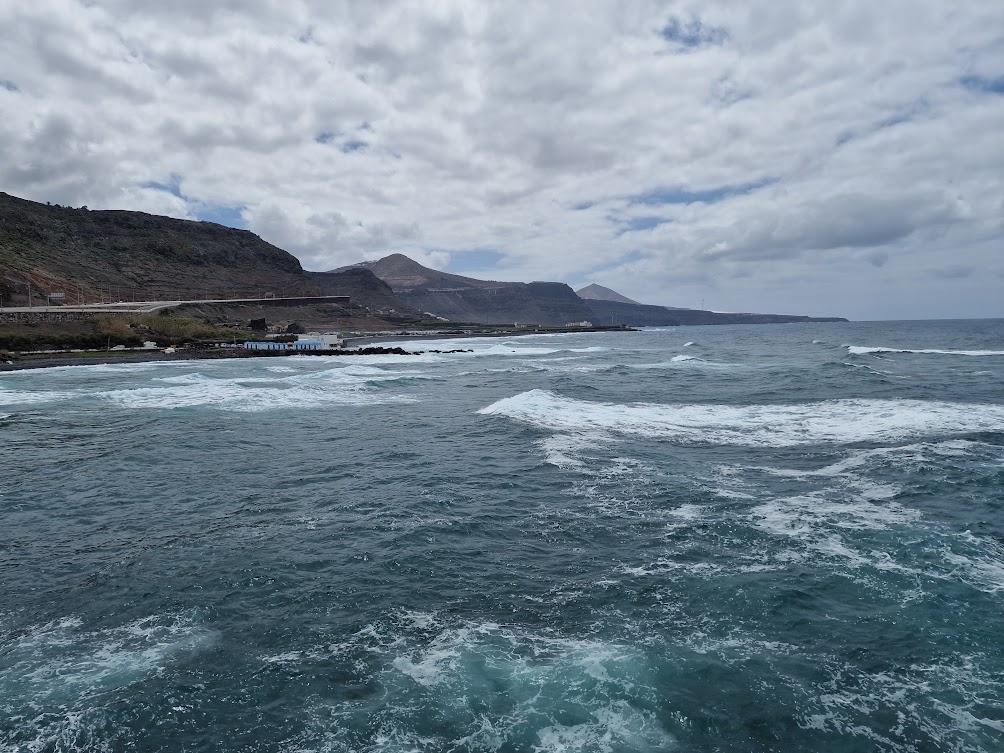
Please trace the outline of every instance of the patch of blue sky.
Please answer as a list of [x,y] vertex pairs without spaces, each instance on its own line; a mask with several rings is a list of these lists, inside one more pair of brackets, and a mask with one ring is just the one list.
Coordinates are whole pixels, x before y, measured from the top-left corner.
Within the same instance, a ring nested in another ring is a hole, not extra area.
[[246,207],[239,205],[202,205],[195,209],[194,214],[200,220],[214,223],[237,229],[247,229],[247,223],[241,214]]
[[975,75],[969,75],[961,78],[961,83],[966,89],[985,93],[1004,94],[1004,76],[993,78]]
[[348,140],[340,146],[341,151],[347,153],[365,150],[369,145],[367,142],[359,140]]
[[0,79],[0,88],[7,90],[7,91],[16,92],[20,91],[19,87],[13,81],[5,79]]
[[722,186],[700,191],[690,191],[680,187],[664,187],[628,197],[629,203],[648,205],[683,204],[700,203],[711,204],[733,196],[747,194],[776,182],[776,179],[772,178],[745,184]]
[[338,135],[337,133],[329,131],[325,131],[317,134],[314,138],[314,142],[321,144],[328,144],[332,142]]
[[187,201],[187,197],[182,194],[180,190],[180,179],[176,176],[171,176],[170,182],[166,183],[155,181],[150,181],[140,184],[140,187],[153,189],[163,191],[183,200]]
[[237,205],[204,204],[190,198],[180,191],[181,176],[172,174],[167,182],[149,181],[139,185],[143,188],[147,188],[165,192],[182,200],[188,204],[190,210],[197,219],[239,229],[247,229],[247,223],[242,215],[245,206]]
[[585,202],[580,202],[573,205],[572,209],[576,211],[582,211],[590,208],[595,205],[593,202],[583,201]]
[[672,221],[665,218],[651,216],[633,218],[625,223],[628,230],[632,231],[641,230],[647,230]]
[[639,249],[635,249],[607,262],[601,264],[585,273],[579,273],[569,276],[566,281],[573,289],[577,290],[591,283],[597,283],[601,284],[605,274],[622,266],[644,259],[649,258],[649,254]]
[[722,44],[728,36],[724,28],[708,26],[697,19],[693,19],[688,22],[682,22],[677,18],[672,18],[660,31],[660,35],[668,42],[688,48],[694,48],[706,45]]
[[461,274],[488,269],[496,265],[505,258],[505,254],[495,250],[487,249],[476,249],[468,251],[451,252],[451,259],[443,271],[454,274]]

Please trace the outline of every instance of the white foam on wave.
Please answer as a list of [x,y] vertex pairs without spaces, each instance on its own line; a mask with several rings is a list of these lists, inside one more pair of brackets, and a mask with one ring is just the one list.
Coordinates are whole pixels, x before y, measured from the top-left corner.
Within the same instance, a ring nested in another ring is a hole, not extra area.
[[6,691],[27,692],[37,701],[52,698],[62,703],[67,695],[81,695],[125,686],[156,671],[174,656],[198,651],[215,641],[217,634],[199,626],[191,617],[166,615],[144,618],[120,627],[97,631],[81,631],[82,621],[75,617],[66,618],[33,629],[6,647],[5,653],[12,667],[4,676]]
[[573,435],[563,434],[556,434],[539,441],[544,454],[546,462],[564,470],[579,470],[585,467],[585,460],[582,456],[584,452],[609,442],[610,438],[606,435],[585,433]]
[[699,357],[681,354],[673,357],[667,361],[648,363],[627,363],[603,368],[608,369],[615,369],[624,368],[644,370],[673,369],[690,369],[697,368],[713,370],[743,370],[756,368],[753,364],[727,363],[710,361]]
[[689,347],[694,345],[695,344],[693,341],[689,341],[685,343],[684,343],[683,347]]
[[909,349],[901,348],[860,346],[846,345],[850,354],[865,355],[879,353],[935,354],[940,355],[983,356],[1004,356],[1004,351],[986,350],[954,350],[932,349]]
[[751,510],[750,515],[755,527],[774,534],[797,537],[827,535],[832,529],[857,530],[883,530],[895,525],[902,525],[918,521],[921,516],[918,511],[890,502],[877,503],[881,498],[867,498],[835,499],[830,493],[811,493],[805,495],[777,499],[758,505]]
[[552,431],[581,432],[607,432],[668,439],[676,442],[778,447],[822,443],[886,442],[915,436],[1004,430],[1004,406],[915,400],[846,399],[797,404],[735,406],[718,404],[618,404],[583,401],[536,389],[494,402],[479,411],[483,415],[501,416]]
[[[406,612],[378,625],[368,625],[343,644],[327,647],[331,654],[350,661],[364,655],[382,691],[379,707],[373,707],[371,699],[339,700],[335,706],[322,702],[308,710],[308,724],[300,743],[312,751],[323,740],[325,750],[492,750],[572,751],[667,750],[674,742],[651,711],[659,699],[646,654],[630,646],[601,640],[568,638],[490,622],[457,622],[434,613]],[[504,709],[493,702],[499,688],[505,688]],[[425,723],[430,715],[439,720],[433,730]],[[281,656],[280,667],[294,657]]]
[[981,590],[991,593],[996,593],[1004,591],[1004,548],[992,542],[984,540],[979,542],[980,553],[971,552],[968,556],[946,548],[941,552],[943,560],[952,566],[963,578],[967,583]]
[[29,405],[60,401],[71,399],[76,396],[75,392],[62,390],[48,390],[28,391],[0,389],[0,405],[4,406],[17,405]]
[[805,477],[836,477],[872,464],[885,464],[894,463],[901,467],[906,466],[912,468],[938,457],[963,457],[978,448],[987,446],[980,443],[968,440],[957,439],[933,443],[916,443],[893,447],[885,447],[854,451],[842,460],[815,470],[803,470],[765,467],[760,469],[772,475],[796,478]]
[[85,742],[102,723],[104,698],[114,703],[123,699],[118,691],[155,674],[177,659],[191,656],[213,645],[218,639],[218,633],[203,627],[193,617],[184,615],[157,615],[133,621],[123,626],[92,631],[84,630],[82,621],[76,617],[69,617],[33,628],[0,646],[4,667],[0,675],[0,708],[15,727],[17,738],[28,743],[24,750],[57,750],[59,741],[75,740],[83,749],[92,749]]
[[[899,753],[915,753],[919,750],[939,750],[972,753],[997,753],[1000,749],[998,732],[1004,731],[1004,721],[976,715],[973,710],[999,707],[1004,688],[1000,678],[983,666],[983,657],[952,653],[936,663],[916,664],[875,672],[825,656],[821,657],[819,668],[829,676],[827,681],[817,684],[809,697],[810,711],[801,715],[799,724],[802,728],[866,739],[862,749],[877,749]],[[896,724],[879,726],[869,723],[880,713],[896,720]]]
[[129,408],[179,408],[209,406],[219,409],[243,412],[257,412],[276,409],[309,408],[336,405],[357,405],[414,401],[413,397],[372,390],[379,383],[428,378],[423,372],[411,370],[389,371],[365,364],[353,363],[344,367],[284,376],[251,376],[240,378],[216,378],[198,372],[156,379],[171,386],[165,387],[142,387],[98,392],[96,396]]

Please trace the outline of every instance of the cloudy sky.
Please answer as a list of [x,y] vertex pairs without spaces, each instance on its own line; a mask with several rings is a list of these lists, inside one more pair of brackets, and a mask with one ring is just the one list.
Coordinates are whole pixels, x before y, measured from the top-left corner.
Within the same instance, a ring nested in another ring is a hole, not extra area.
[[0,4],[0,190],[25,198],[67,205],[139,210],[244,227],[298,256],[305,268],[323,270],[399,251],[439,269],[493,279],[599,282],[643,302],[718,309],[848,316],[855,319],[1004,316],[1004,4],[997,0],[670,2],[655,0],[519,2],[179,0],[163,3],[121,0],[3,0]]

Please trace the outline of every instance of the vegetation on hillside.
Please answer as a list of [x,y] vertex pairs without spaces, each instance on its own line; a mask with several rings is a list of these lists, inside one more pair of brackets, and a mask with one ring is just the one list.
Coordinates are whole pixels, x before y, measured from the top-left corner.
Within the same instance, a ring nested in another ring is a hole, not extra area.
[[73,349],[95,349],[119,346],[138,347],[151,340],[160,347],[185,344],[205,340],[218,340],[239,342],[250,338],[252,333],[243,329],[220,327],[187,317],[151,314],[107,315],[96,316],[71,328],[64,325],[50,325],[35,323],[24,323],[16,325],[0,325],[0,349],[10,351],[27,351]]

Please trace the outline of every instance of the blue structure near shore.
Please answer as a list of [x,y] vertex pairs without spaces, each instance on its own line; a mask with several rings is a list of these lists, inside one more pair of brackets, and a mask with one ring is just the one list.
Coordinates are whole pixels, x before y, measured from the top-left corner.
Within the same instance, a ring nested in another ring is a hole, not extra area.
[[287,350],[287,343],[283,342],[269,341],[245,341],[243,345],[244,348],[250,350]]
[[321,341],[305,340],[291,342],[269,341],[245,341],[243,344],[244,349],[251,350],[321,350],[325,347]]

